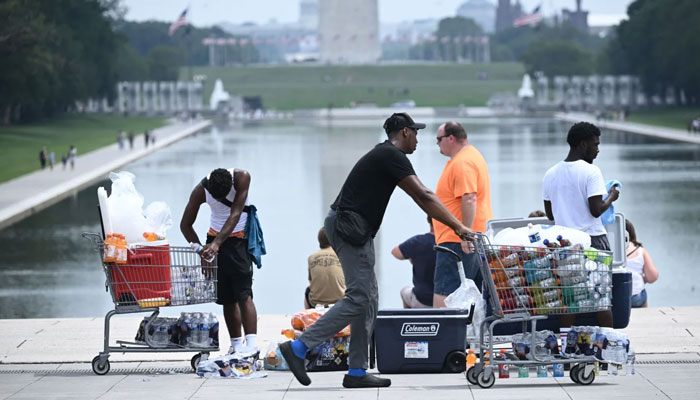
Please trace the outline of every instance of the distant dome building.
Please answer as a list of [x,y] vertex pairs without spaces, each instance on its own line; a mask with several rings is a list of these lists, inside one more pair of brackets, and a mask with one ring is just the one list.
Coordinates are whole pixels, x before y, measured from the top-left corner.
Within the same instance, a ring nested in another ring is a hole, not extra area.
[[496,7],[493,3],[487,0],[468,0],[459,7],[456,14],[463,17],[472,19],[481,26],[481,27],[485,32],[490,33],[494,32],[495,27]]
[[322,62],[337,64],[368,64],[378,62],[381,56],[381,48],[379,34],[378,0],[321,0],[319,4],[319,25],[320,47],[320,58]]

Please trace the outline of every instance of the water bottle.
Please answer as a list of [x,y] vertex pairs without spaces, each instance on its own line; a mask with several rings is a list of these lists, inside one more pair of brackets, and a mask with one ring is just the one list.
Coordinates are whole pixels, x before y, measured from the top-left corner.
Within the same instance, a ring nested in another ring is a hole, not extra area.
[[635,349],[630,348],[627,358],[626,369],[627,369],[626,374],[628,376],[635,375],[635,370],[636,356],[634,350]]
[[190,313],[182,312],[179,323],[180,335],[180,345],[184,346],[188,346],[190,342],[191,333],[192,319]]
[[156,319],[155,324],[156,322],[153,341],[154,343],[154,347],[163,348],[167,347],[169,342],[168,329],[169,328],[167,320]]
[[201,319],[199,324],[200,328],[200,339],[199,343],[201,347],[210,347],[210,326],[209,315],[203,315]]
[[190,327],[190,334],[188,340],[188,347],[198,347],[200,340],[200,313],[192,313]]
[[[195,253],[199,254],[200,256],[202,255],[201,253],[203,249],[203,247],[202,245],[198,243],[190,242],[189,245]],[[207,259],[202,258],[207,262],[211,262],[214,260],[214,256],[211,257]]]
[[536,247],[540,247],[541,245],[541,239],[539,231],[539,229],[535,227],[532,223],[528,223],[528,238],[531,245],[532,246]]
[[217,318],[214,313],[209,313],[210,328],[209,333],[211,340],[211,346],[215,347],[219,347],[219,323]]

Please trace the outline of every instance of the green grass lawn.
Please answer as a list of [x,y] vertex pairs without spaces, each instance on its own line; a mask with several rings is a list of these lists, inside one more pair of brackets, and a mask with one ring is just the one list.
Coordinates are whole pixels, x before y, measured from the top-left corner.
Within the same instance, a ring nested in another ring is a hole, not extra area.
[[695,118],[700,118],[700,108],[678,107],[680,108],[653,109],[634,111],[629,115],[628,120],[634,122],[671,128],[686,130],[690,121]]
[[[484,106],[491,95],[497,92],[508,91],[515,92],[519,87],[525,70],[520,63],[493,63],[489,64],[428,64],[360,66],[266,66],[244,67],[193,67],[193,74],[206,76],[204,98],[207,103],[216,80],[221,79],[225,88],[231,95],[262,96],[264,107],[282,110],[313,108],[326,108],[330,102],[336,107],[346,107],[352,102],[375,103],[379,106],[388,106],[395,102],[408,99],[414,100],[418,106],[440,106],[453,107],[463,104],[467,106]],[[182,68],[181,77],[186,80],[187,68]],[[486,79],[479,79],[479,73],[486,73]]]
[[40,168],[39,155],[42,146],[46,146],[48,152],[54,151],[56,155],[55,163],[60,165],[61,155],[67,153],[70,145],[75,145],[79,155],[115,143],[120,130],[132,131],[136,134],[141,133],[145,130],[159,127],[165,124],[164,118],[158,117],[126,117],[107,114],[86,114],[82,115],[67,115],[42,121],[38,123],[10,126],[0,126],[0,183],[9,180]]

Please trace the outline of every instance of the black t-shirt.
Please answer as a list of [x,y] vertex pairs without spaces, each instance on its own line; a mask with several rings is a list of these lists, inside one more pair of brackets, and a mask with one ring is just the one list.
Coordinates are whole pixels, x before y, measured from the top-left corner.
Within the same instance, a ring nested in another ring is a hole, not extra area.
[[433,301],[434,279],[436,257],[436,253],[433,247],[435,244],[435,236],[431,232],[426,234],[418,235],[412,237],[399,245],[399,249],[404,258],[411,259],[413,267],[413,291],[417,299],[422,303],[426,305],[432,305]]
[[405,153],[400,150],[387,140],[377,145],[360,159],[353,168],[347,178],[337,198],[330,208],[337,209],[348,209],[356,212],[363,216],[372,228],[374,234],[379,228],[391,195],[399,181],[407,176],[416,174]]

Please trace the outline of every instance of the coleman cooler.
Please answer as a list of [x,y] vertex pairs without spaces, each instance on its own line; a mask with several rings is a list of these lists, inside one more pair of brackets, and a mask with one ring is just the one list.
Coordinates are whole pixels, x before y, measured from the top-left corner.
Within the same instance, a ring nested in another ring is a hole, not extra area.
[[379,373],[419,373],[442,372],[463,372],[465,368],[466,328],[471,321],[472,310],[442,309],[393,309],[379,310],[374,333],[374,352]]

